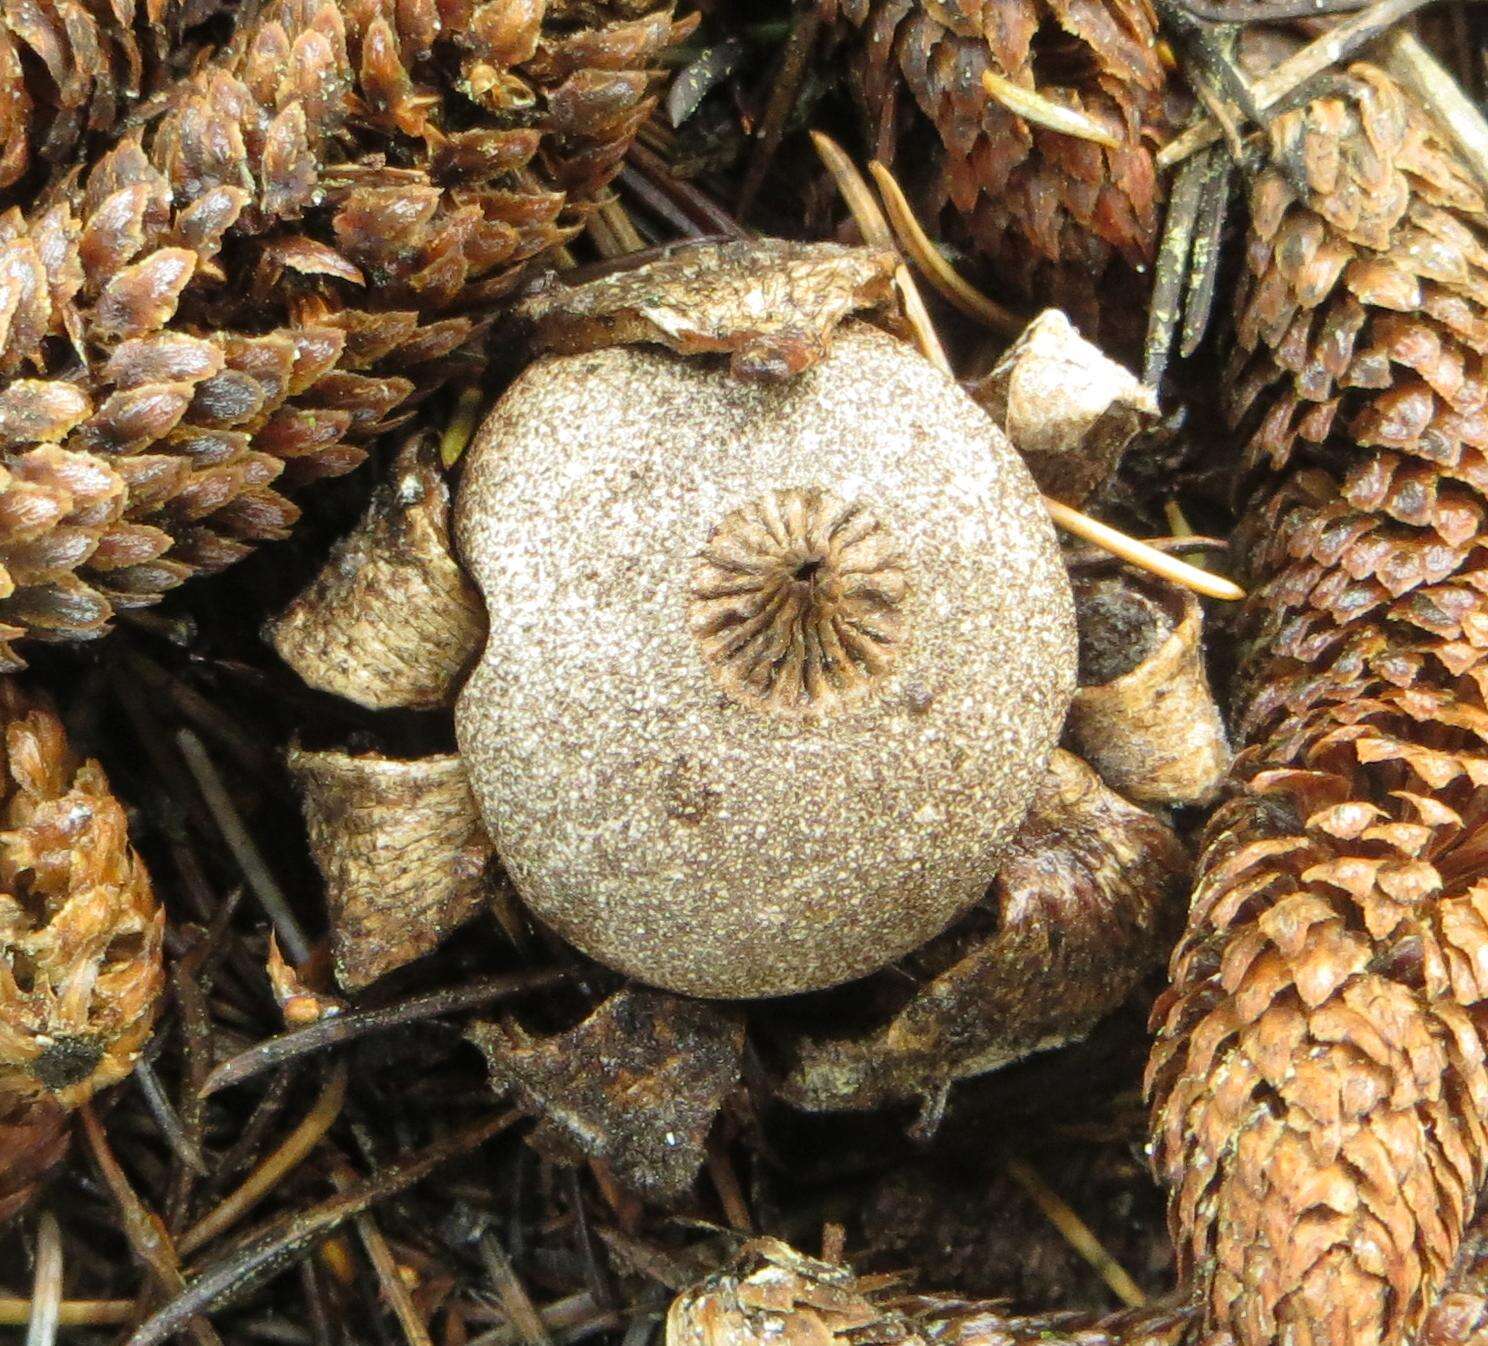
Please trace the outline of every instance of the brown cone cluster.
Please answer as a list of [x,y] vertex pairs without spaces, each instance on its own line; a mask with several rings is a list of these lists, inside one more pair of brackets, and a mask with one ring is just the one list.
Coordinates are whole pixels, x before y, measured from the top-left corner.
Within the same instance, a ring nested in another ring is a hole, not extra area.
[[654,58],[672,36],[669,2],[537,7],[500,0],[271,0],[245,17],[232,41],[171,90],[163,114],[57,185],[30,210],[0,215],[0,660],[6,639],[82,639],[102,631],[115,609],[150,603],[194,573],[218,571],[264,540],[283,536],[297,516],[284,490],[356,466],[369,441],[407,416],[411,404],[478,360],[484,315],[517,284],[522,264],[572,235],[650,108]]
[[1324,95],[1273,123],[1271,164],[1251,184],[1251,224],[1227,388],[1230,417],[1245,446],[1249,501],[1239,543],[1253,591],[1245,611],[1234,718],[1241,750],[1227,801],[1210,821],[1188,930],[1174,956],[1150,1070],[1157,1165],[1170,1187],[1170,1220],[1184,1275],[1198,1294],[1206,1324],[1245,1346],[1276,1342],[1361,1346],[1410,1340],[1438,1298],[1483,1183],[1488,1082],[1478,1008],[1488,988],[1488,607],[1488,555],[1482,543],[1487,485],[1488,217],[1481,194],[1409,95],[1380,70],[1361,64],[1338,76]]
[[[1089,318],[1100,282],[1115,257],[1137,267],[1149,261],[1156,242],[1160,191],[1152,156],[1166,124],[1163,103],[1165,75],[1156,50],[1156,20],[1149,0],[838,0],[838,6],[854,26],[857,78],[876,157],[889,165],[929,165],[929,181],[906,180],[932,209],[952,208],[969,242],[989,260],[998,279],[1022,295]],[[1110,147],[1032,124],[985,93],[981,76],[986,70],[1091,118],[1116,142]]]
[[0,1218],[23,1205],[35,1183],[66,1149],[66,1113],[98,1090],[127,1077],[150,1032],[164,984],[162,949],[164,919],[144,867],[129,845],[124,812],[96,762],[76,763],[69,750],[62,724],[50,708],[28,700],[12,682],[0,681]]

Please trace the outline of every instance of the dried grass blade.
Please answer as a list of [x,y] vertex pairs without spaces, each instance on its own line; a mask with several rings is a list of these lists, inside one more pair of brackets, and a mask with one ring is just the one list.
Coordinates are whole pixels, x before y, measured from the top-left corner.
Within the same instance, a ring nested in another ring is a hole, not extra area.
[[877,186],[887,215],[903,251],[942,296],[966,316],[1001,334],[1015,336],[1026,324],[1026,319],[990,299],[958,273],[944,257],[918,222],[899,184],[885,165],[875,159],[869,165],[869,171]]
[[1028,1163],[1020,1159],[1011,1159],[1006,1164],[1007,1173],[1029,1197],[1066,1240],[1097,1272],[1116,1296],[1129,1307],[1141,1307],[1147,1302],[1145,1294],[1125,1270],[1099,1241],[1089,1227]]
[[[813,131],[811,135],[817,152],[832,175],[866,241],[877,247],[901,255],[893,233],[872,191],[852,160],[835,141],[821,132]],[[895,270],[895,282],[905,309],[905,314],[922,354],[946,374],[955,375],[908,268],[901,263]]]

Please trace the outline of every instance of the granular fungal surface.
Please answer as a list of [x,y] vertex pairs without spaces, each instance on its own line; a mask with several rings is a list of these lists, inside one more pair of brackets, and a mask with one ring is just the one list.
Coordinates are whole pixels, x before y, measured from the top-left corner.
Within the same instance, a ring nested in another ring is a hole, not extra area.
[[[486,600],[492,636],[457,706],[457,733],[486,822],[505,864],[530,906],[587,953],[647,981],[700,995],[775,995],[854,978],[924,941],[983,893],[1003,844],[1023,816],[1073,691],[1075,658],[1072,603],[1049,523],[1028,473],[997,430],[952,383],[898,341],[858,325],[844,329],[820,366],[783,385],[742,384],[716,363],[634,348],[539,361],[497,407],[472,451],[457,511],[457,543]],[[778,653],[747,674],[697,613],[723,575],[720,534],[754,518],[756,547],[727,552],[740,577],[738,603],[774,613]],[[828,663],[821,622],[828,611],[874,626],[851,671]]]

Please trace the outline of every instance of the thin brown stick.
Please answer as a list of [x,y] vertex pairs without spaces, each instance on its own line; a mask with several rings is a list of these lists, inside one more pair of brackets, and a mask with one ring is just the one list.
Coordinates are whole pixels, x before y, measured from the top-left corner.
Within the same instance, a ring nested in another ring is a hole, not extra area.
[[189,729],[181,729],[175,737],[200,792],[252,891],[272,923],[289,961],[299,967],[309,960],[311,945],[246,826],[221,776],[197,735]]
[[755,139],[755,144],[736,203],[736,213],[741,220],[747,218],[781,143],[789,117],[799,95],[811,56],[816,46],[823,20],[822,7],[817,0],[802,0],[802,8],[793,20],[790,35],[783,49],[779,65]]
[[[84,1103],[78,1110],[84,1136],[120,1212],[122,1229],[131,1249],[167,1293],[178,1296],[186,1289],[186,1283],[175,1248],[160,1219],[140,1200],[114,1155],[105,1132],[90,1103]],[[187,1330],[199,1346],[222,1346],[221,1340],[208,1322],[194,1311],[185,1315],[175,1324],[173,1331]]]
[[627,157],[628,162],[681,210],[697,221],[704,233],[719,233],[734,237],[748,237],[749,231],[731,214],[711,198],[691,184],[677,177],[660,154],[638,141],[632,145]]
[[706,1162],[709,1176],[730,1226],[739,1232],[748,1235],[754,1232],[752,1220],[736,1173],[725,1149],[716,1145],[709,1149]]
[[347,1012],[265,1040],[217,1066],[203,1085],[201,1094],[205,1097],[309,1053],[344,1044],[372,1033],[445,1014],[458,1012],[529,991],[546,989],[569,979],[573,975],[564,969],[541,969],[525,972],[499,974],[459,986],[409,998],[389,1006]]
[[679,237],[685,239],[699,239],[706,231],[683,210],[657,185],[637,170],[634,165],[628,163],[621,168],[618,180],[625,193],[639,202],[643,209],[662,221]]
[[235,1177],[247,1168],[285,1105],[296,1073],[293,1069],[283,1068],[268,1082],[265,1091],[243,1123],[239,1133],[228,1150],[214,1160],[214,1170],[198,1195],[203,1200],[214,1200],[231,1185]]
[[[392,1252],[374,1217],[364,1210],[353,1218],[353,1224],[377,1276],[383,1295],[398,1321],[408,1346],[434,1346],[433,1340],[409,1293]],[[359,1177],[346,1161],[339,1161],[332,1168],[332,1180],[339,1191],[345,1192],[354,1189]]]
[[262,1161],[256,1169],[208,1215],[186,1232],[179,1241],[179,1252],[190,1255],[231,1227],[279,1185],[285,1176],[311,1153],[338,1118],[345,1101],[348,1071],[339,1065],[332,1073],[306,1116],[282,1143]]
[[623,202],[612,196],[600,208],[616,239],[627,254],[643,250],[647,245],[647,241],[636,228]]
[[180,1116],[171,1102],[149,1060],[142,1055],[136,1064],[133,1076],[149,1111],[159,1127],[173,1153],[182,1164],[201,1175],[207,1174],[207,1165],[198,1147],[188,1134]]
[[479,1245],[482,1261],[513,1327],[527,1346],[551,1346],[551,1340],[542,1318],[513,1267],[504,1248],[494,1234],[488,1231],[481,1239]]
[[137,1328],[126,1346],[159,1346],[201,1313],[245,1293],[291,1267],[310,1253],[328,1234],[378,1202],[400,1194],[444,1164],[476,1148],[522,1119],[519,1110],[509,1110],[468,1126],[405,1161],[384,1170],[306,1211],[293,1213],[270,1222],[220,1260],[196,1272],[189,1286]]
[[1206,111],[1218,126],[1229,153],[1237,161],[1243,153],[1243,138],[1240,124],[1221,95],[1196,70],[1189,79],[1193,89]]
[[[600,1330],[618,1324],[621,1315],[605,1312],[596,1303],[591,1293],[586,1290],[562,1298],[542,1307],[538,1312],[544,1326],[551,1334],[562,1334],[562,1341],[572,1341],[589,1334],[589,1330]],[[471,1340],[467,1346],[510,1346],[522,1339],[514,1324],[504,1324]]]
[[273,771],[276,765],[273,755],[262,742],[252,738],[238,722],[218,705],[138,649],[126,647],[122,652],[122,658],[129,671],[149,688],[174,705],[184,719],[228,753],[245,769],[261,777]]

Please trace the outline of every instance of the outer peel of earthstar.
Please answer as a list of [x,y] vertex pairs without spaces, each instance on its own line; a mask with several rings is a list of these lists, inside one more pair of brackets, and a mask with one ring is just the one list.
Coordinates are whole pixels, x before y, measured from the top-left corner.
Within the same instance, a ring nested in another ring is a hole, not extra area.
[[456,733],[486,825],[516,886],[533,911],[586,953],[643,981],[702,996],[771,996],[835,984],[876,969],[935,934],[982,894],[1039,781],[1076,681],[1073,605],[1051,527],[1028,472],[1000,433],[955,385],[906,346],[867,326],[846,325],[821,364],[785,384],[734,381],[718,363],[626,347],[539,360],[518,379],[485,423],[469,453],[456,511],[457,546],[485,599],[492,634],[456,705]]

